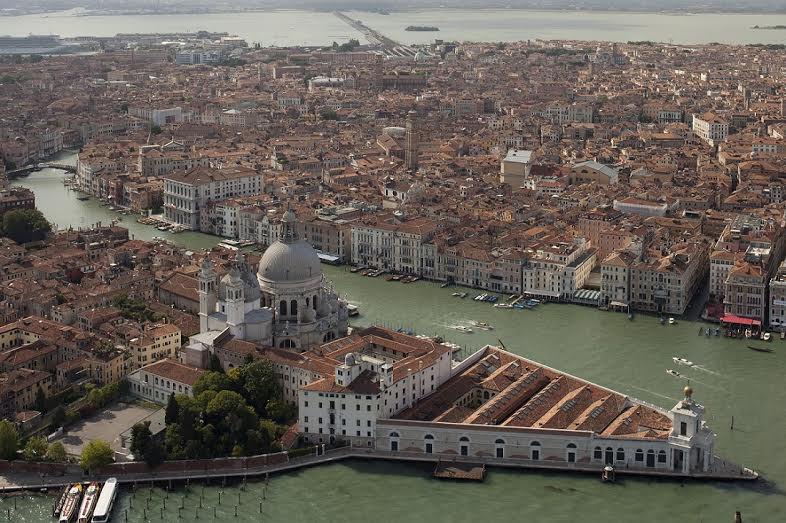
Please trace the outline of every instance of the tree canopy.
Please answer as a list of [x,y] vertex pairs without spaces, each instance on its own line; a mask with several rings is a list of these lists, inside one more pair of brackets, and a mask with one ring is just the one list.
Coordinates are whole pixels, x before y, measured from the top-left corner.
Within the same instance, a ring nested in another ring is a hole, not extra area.
[[46,440],[42,437],[38,436],[34,436],[29,438],[23,450],[24,459],[28,461],[40,461],[45,458],[48,448]]
[[2,234],[21,244],[44,239],[51,230],[51,225],[40,211],[36,209],[15,209],[6,212],[2,217]]
[[46,452],[46,456],[45,457],[46,461],[55,462],[65,462],[67,459],[67,454],[65,449],[63,445],[59,440],[50,444]]
[[83,449],[81,454],[80,463],[81,468],[88,472],[107,465],[113,462],[113,452],[108,443],[102,440],[92,440]]
[[19,435],[14,425],[7,420],[0,420],[0,459],[11,460],[16,458],[16,454],[19,447]]
[[167,455],[172,459],[252,455],[270,451],[275,440],[284,430],[269,417],[282,421],[291,418],[292,408],[281,399],[281,390],[270,363],[265,361],[251,361],[226,373],[211,371],[206,372],[198,379],[193,388],[194,397],[179,395],[167,407],[167,428],[164,439],[164,445]]

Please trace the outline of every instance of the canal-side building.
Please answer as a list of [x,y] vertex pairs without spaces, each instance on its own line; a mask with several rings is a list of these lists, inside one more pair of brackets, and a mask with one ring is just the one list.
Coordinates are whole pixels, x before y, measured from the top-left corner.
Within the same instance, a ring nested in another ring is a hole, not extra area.
[[489,345],[462,361],[453,361],[451,349],[430,340],[409,336],[372,326],[347,338],[327,344],[314,353],[314,361],[290,361],[274,358],[278,371],[293,376],[291,366],[317,372],[320,377],[298,389],[299,427],[305,439],[316,444],[341,441],[394,454],[450,459],[457,456],[480,459],[510,460],[557,468],[604,466],[687,475],[712,471],[714,460],[714,434],[704,421],[704,407],[694,400],[692,388],[685,387],[684,398],[669,410],[649,405],[617,392]]
[[175,171],[164,176],[164,217],[167,221],[184,226],[187,230],[200,230],[200,211],[208,202],[243,196],[253,196],[261,193],[263,189],[263,176],[255,170],[243,167],[229,167],[219,168],[199,166],[186,171]]
[[770,280],[769,287],[769,324],[771,328],[786,332],[786,262],[783,262],[774,277]]

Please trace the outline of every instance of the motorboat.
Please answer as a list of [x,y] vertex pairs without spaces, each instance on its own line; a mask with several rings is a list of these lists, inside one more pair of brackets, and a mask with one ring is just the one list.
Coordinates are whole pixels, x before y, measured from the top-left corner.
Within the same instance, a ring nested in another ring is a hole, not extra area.
[[672,358],[675,363],[687,366],[694,366],[693,362],[690,361],[684,358],[678,357],[674,357]]
[[471,333],[474,331],[470,328],[465,326],[459,325],[453,327],[455,330],[466,333]]
[[61,510],[59,519],[59,523],[69,523],[73,520],[77,513],[82,494],[83,489],[81,484],[77,483],[71,487]]
[[496,303],[498,304],[494,304],[495,309],[496,308],[505,309],[512,309],[513,307],[513,305],[506,303]]
[[711,334],[711,330],[710,328],[706,328],[705,333],[705,334],[708,338]]
[[752,335],[752,331],[750,329],[746,329],[745,332],[745,338],[750,339]]
[[359,310],[357,306],[352,304],[347,304],[347,311],[349,316],[358,316],[359,314]]
[[53,517],[59,517],[61,513],[63,507],[67,498],[71,488],[74,485],[68,484],[63,490],[60,496],[55,504],[53,508]]
[[765,332],[762,336],[762,339],[765,341],[770,341],[771,339],[771,335],[769,332]]
[[90,523],[93,511],[98,498],[100,487],[98,483],[94,482],[88,486],[85,492],[78,515],[77,523]]
[[478,328],[485,330],[492,330],[495,328],[489,324],[485,322],[479,321],[474,321],[473,320],[472,325]]
[[670,317],[668,321],[670,325],[674,325],[676,324],[676,320],[672,317]]
[[668,369],[667,368],[666,373],[676,377],[681,377],[682,375],[678,372],[672,369]]
[[610,465],[606,465],[603,470],[602,475],[602,482],[607,483],[611,483],[615,482],[615,472],[614,468]]

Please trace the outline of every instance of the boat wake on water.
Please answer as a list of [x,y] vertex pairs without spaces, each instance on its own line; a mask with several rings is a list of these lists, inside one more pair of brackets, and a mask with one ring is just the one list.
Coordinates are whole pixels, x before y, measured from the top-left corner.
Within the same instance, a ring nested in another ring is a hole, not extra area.
[[705,373],[720,377],[723,377],[723,374],[720,373],[709,369],[701,365],[696,364],[692,366],[695,369]]

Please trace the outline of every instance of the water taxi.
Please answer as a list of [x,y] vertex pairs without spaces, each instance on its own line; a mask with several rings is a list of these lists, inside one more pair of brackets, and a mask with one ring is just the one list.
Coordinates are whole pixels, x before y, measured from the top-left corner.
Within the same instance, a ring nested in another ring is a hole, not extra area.
[[762,335],[762,340],[766,341],[770,341],[771,339],[771,334],[768,332],[764,332]]
[[666,372],[666,373],[676,377],[681,377],[682,375],[678,372],[671,369],[667,369]]
[[357,306],[352,304],[347,304],[347,308],[348,314],[351,317],[360,315],[359,314],[359,310]]
[[92,516],[92,523],[105,523],[109,520],[116,497],[117,493],[117,478],[109,478],[105,483],[102,488]]
[[470,328],[465,326],[459,325],[453,327],[455,330],[466,333],[471,333],[474,331]]
[[694,363],[684,358],[678,357],[674,357],[672,358],[675,363],[687,366],[692,366],[695,364]]
[[77,523],[90,523],[95,505],[98,499],[100,487],[98,483],[94,482],[90,484],[85,492],[78,515]]
[[496,308],[505,309],[512,309],[513,307],[513,305],[506,303],[496,303],[498,304],[494,304],[495,309]]
[[70,523],[75,517],[77,513],[82,495],[82,484],[76,483],[71,487],[61,510],[59,519],[59,523]]

